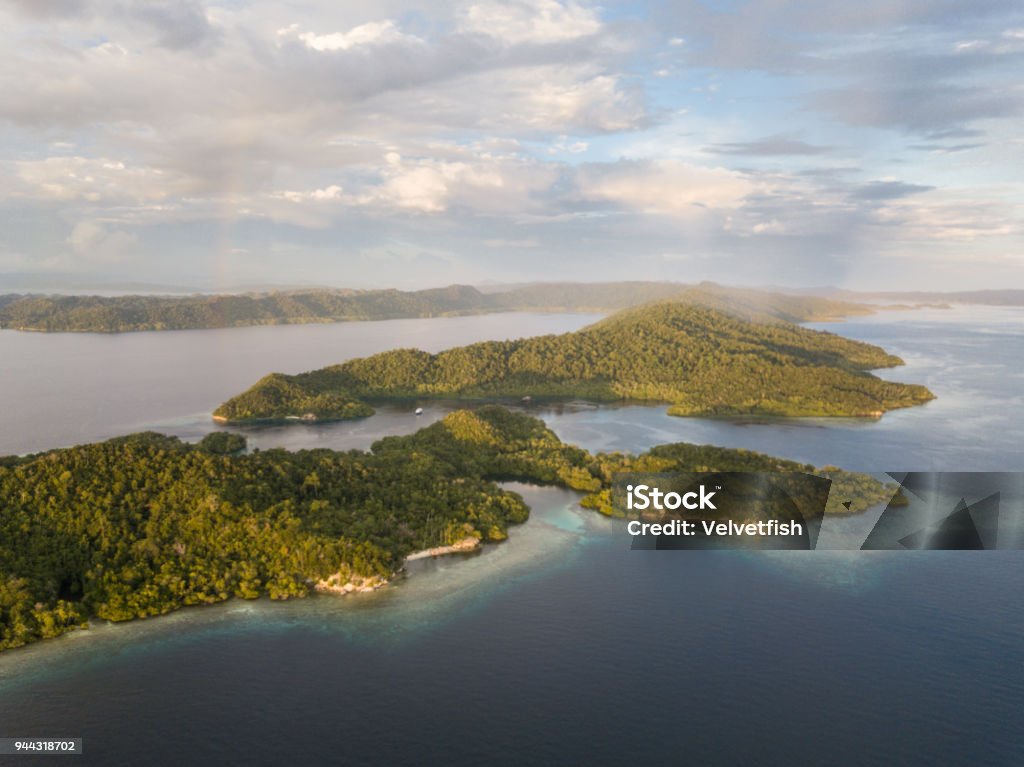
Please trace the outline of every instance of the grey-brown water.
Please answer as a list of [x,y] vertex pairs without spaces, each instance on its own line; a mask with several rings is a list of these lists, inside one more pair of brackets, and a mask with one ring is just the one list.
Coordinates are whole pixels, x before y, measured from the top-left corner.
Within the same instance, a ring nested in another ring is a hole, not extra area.
[[269,372],[296,373],[394,348],[413,347],[435,351],[476,341],[566,332],[593,322],[597,315],[511,313],[468,317],[304,325],[287,325],[224,329],[115,334],[71,333],[41,334],[0,329],[0,455],[30,452],[98,440],[154,427],[169,432],[185,427],[211,429],[210,413],[219,403],[245,389]]

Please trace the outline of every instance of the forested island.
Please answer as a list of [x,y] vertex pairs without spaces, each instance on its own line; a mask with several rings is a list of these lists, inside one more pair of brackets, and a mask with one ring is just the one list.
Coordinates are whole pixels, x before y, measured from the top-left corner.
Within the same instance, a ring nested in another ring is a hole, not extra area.
[[481,288],[461,284],[415,291],[334,289],[320,288],[225,294],[96,296],[88,295],[0,294],[0,328],[41,332],[127,332],[224,328],[266,325],[323,323],[460,316],[516,311],[555,312],[608,312],[668,299],[751,314],[767,314],[794,322],[829,321],[872,314],[882,309],[950,308],[951,303],[1003,306],[1024,306],[1024,291],[1006,290],[951,292],[859,292],[827,288],[810,291],[762,290],[725,287],[708,281],[695,285],[662,282],[628,281],[607,283],[539,283]]
[[829,513],[855,512],[888,500],[896,488],[832,467],[820,469],[748,451],[684,444],[662,445],[638,456],[617,453],[594,455],[563,442],[539,420],[494,405],[456,412],[413,435],[383,438],[368,451],[272,450],[242,454],[244,437],[216,432],[195,446],[156,433],[142,433],[99,443],[0,460],[0,650],[71,631],[94,617],[115,621],[159,615],[185,606],[264,596],[279,599],[304,596],[325,585],[365,591],[386,583],[413,552],[467,541],[502,541],[510,525],[526,521],[529,511],[521,497],[498,486],[497,481],[516,480],[569,487],[585,492],[584,506],[611,514],[608,491],[614,471],[813,471],[833,479]]
[[1024,306],[1024,289],[997,289],[962,291],[855,291],[835,289],[824,289],[818,295],[842,301],[900,302],[910,302],[916,306],[926,306],[930,308],[950,308],[950,304],[1017,307]]
[[884,381],[866,371],[902,365],[902,360],[875,346],[804,328],[770,313],[743,306],[729,311],[684,301],[668,301],[625,310],[580,331],[508,341],[482,342],[433,354],[413,349],[396,350],[297,375],[271,374],[215,409],[214,418],[223,422],[300,419],[317,420],[356,418],[371,414],[373,401],[435,399],[477,400],[577,398],[597,402],[630,400],[667,403],[671,415],[879,416],[888,410],[925,403],[935,396],[925,387]]
[[0,328],[45,332],[122,332],[222,328],[259,325],[320,323],[474,315],[509,311],[606,312],[667,298],[720,308],[727,304],[735,311],[768,314],[792,321],[823,321],[873,312],[871,307],[842,300],[729,288],[707,283],[695,286],[671,283],[627,282],[584,284],[575,283],[539,284],[486,292],[473,287],[459,285],[409,292],[394,290],[308,290],[265,293],[166,297],[134,295],[109,297],[82,296],[0,295]]

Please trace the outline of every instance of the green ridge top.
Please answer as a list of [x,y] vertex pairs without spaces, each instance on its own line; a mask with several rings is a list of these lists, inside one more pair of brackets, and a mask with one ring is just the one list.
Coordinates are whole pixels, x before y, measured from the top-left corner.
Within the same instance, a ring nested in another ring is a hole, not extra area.
[[371,402],[401,399],[498,400],[512,398],[580,398],[598,402],[634,400],[669,404],[672,415],[879,416],[887,410],[924,403],[935,396],[923,386],[884,381],[867,371],[897,366],[903,361],[872,345],[799,326],[763,309],[744,306],[738,312],[675,300],[627,309],[577,332],[515,340],[482,342],[433,354],[413,349],[399,349],[297,375],[271,374],[217,408],[214,414],[219,421],[244,421],[297,419],[318,420],[362,417],[372,413]]

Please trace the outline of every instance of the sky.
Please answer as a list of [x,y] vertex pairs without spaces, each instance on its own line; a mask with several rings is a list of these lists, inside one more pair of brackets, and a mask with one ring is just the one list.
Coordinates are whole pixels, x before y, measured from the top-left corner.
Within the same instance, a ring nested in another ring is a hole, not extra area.
[[713,280],[729,284],[937,290],[1024,287],[1024,6],[1017,0],[752,0],[604,3],[579,0],[325,1],[0,0],[0,285],[24,275],[141,281],[213,289],[259,284],[416,288],[448,284],[569,280]]

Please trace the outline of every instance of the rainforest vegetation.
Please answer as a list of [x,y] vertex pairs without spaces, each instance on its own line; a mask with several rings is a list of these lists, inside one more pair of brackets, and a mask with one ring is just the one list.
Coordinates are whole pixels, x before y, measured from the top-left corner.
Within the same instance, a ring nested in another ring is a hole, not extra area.
[[[611,515],[609,488],[614,471],[815,471],[810,467],[747,451],[681,444],[660,446],[640,456],[590,453],[562,442],[541,421],[494,405],[456,413],[412,435],[380,439],[368,452],[319,450],[238,452],[245,444],[239,435],[217,434],[194,446],[153,432],[0,461],[0,650],[59,635],[94,617],[116,621],[162,614],[181,607],[265,595],[276,599],[305,596],[323,578],[387,580],[410,552],[474,537],[488,542],[505,539],[509,525],[525,521],[529,511],[520,497],[495,483],[513,479],[571,487],[587,493],[583,505]],[[828,468],[820,471],[833,479],[830,512],[858,511],[888,499],[893,490],[865,476]]]
[[467,285],[408,292],[393,290],[312,290],[249,294],[201,295],[170,297],[132,295],[115,297],[16,295],[0,296],[0,328],[40,331],[117,332],[217,328],[275,324],[292,324],[470,315],[510,311],[558,311],[605,312],[667,298],[749,314],[769,314],[792,321],[824,320],[872,312],[868,306],[839,300],[726,288],[709,283],[689,287],[672,283],[628,282],[587,284],[538,284],[485,293]]
[[513,398],[579,398],[599,402],[632,400],[668,403],[672,415],[877,416],[890,409],[923,403],[934,397],[925,387],[889,382],[870,374],[868,370],[900,365],[903,361],[879,348],[822,331],[811,330],[751,307],[743,311],[750,317],[688,302],[669,301],[628,309],[577,332],[508,341],[482,342],[433,354],[413,349],[395,350],[298,375],[270,374],[214,411],[215,418],[225,421],[279,420],[289,418],[340,419],[367,415],[373,401],[434,398],[474,400]]

